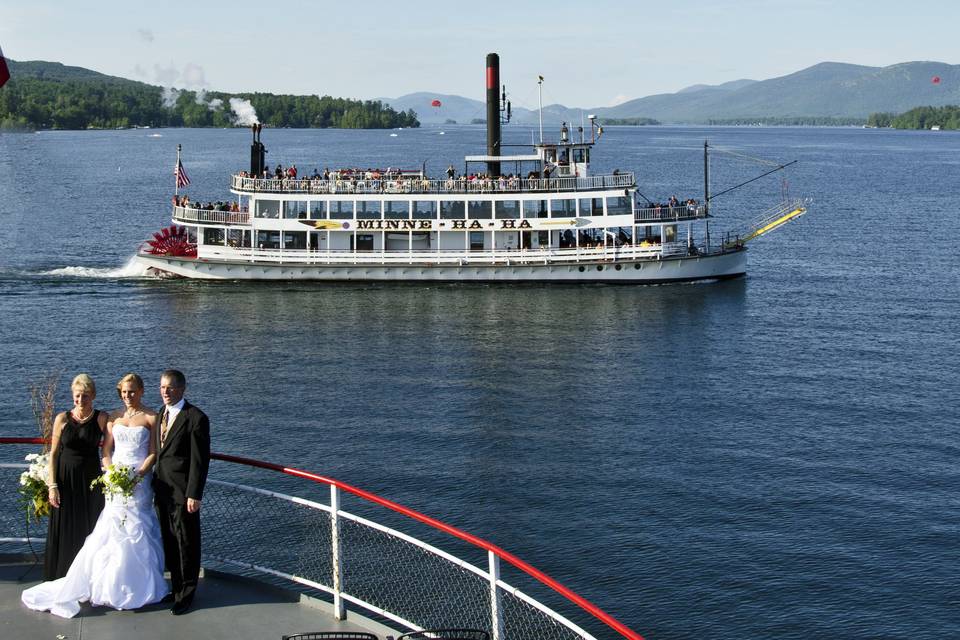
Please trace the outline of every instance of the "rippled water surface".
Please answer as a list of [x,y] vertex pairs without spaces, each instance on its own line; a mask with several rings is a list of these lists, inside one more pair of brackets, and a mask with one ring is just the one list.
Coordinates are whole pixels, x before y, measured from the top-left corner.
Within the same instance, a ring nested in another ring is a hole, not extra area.
[[[168,365],[184,369],[190,382],[188,396],[212,416],[215,450],[264,458],[338,477],[465,528],[532,562],[649,638],[960,638],[960,513],[958,459],[960,292],[956,243],[960,205],[960,135],[847,129],[611,128],[594,151],[597,170],[635,170],[640,190],[651,198],[699,196],[703,140],[745,156],[801,161],[788,173],[790,193],[814,198],[809,215],[752,245],[748,278],[722,283],[667,286],[430,286],[208,283],[143,279],[127,263],[137,244],[168,222],[175,146],[182,142],[192,199],[226,199],[228,174],[248,161],[249,132],[202,130],[69,132],[0,136],[0,389],[0,435],[32,435],[27,385],[51,371],[89,371],[101,385],[100,404],[113,405],[112,383],[130,369],[149,379],[148,400],[156,404],[155,379]],[[477,127],[408,131],[264,131],[268,164],[295,162],[302,171],[327,166],[425,166],[435,176],[467,153],[482,153],[486,134]],[[777,200],[782,184],[772,177],[716,200],[714,229],[734,228]],[[712,167],[715,192],[766,170],[739,157],[716,155]],[[508,130],[516,143],[530,141],[530,129]]]

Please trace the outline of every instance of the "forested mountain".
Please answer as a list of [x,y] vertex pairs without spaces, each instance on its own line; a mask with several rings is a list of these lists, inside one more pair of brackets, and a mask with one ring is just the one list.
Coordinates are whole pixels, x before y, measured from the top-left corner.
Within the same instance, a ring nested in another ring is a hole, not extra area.
[[227,127],[252,123],[254,112],[259,121],[274,127],[323,128],[373,128],[418,127],[419,123],[414,111],[400,112],[378,101],[363,101],[331,97],[280,95],[261,93],[230,94],[219,92],[179,91],[106,75],[78,67],[40,61],[18,62],[8,60],[12,79],[0,90],[0,128],[43,129],[74,129],[146,126]]

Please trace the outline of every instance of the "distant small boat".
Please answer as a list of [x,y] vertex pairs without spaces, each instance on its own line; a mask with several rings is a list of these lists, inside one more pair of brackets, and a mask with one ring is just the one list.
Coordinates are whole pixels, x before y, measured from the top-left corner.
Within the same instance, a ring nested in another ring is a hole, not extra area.
[[934,125],[930,127],[931,132],[932,131],[940,131],[941,127],[938,125]]
[[391,137],[396,137],[399,135],[395,133],[391,133],[390,136]]

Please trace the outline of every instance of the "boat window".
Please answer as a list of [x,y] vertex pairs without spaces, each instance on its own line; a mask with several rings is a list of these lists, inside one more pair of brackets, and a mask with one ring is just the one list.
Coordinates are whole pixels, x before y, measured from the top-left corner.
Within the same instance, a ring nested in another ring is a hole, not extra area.
[[572,217],[576,217],[576,201],[572,199],[566,199],[562,200],[550,200],[551,217],[555,218]]
[[256,202],[255,217],[268,218],[279,218],[279,210],[280,202],[273,200],[261,200]]
[[203,244],[208,245],[224,245],[224,238],[223,229],[215,228],[204,228],[203,233]]
[[384,204],[384,219],[408,219],[410,216],[410,203],[407,201],[386,201]]
[[381,216],[381,201],[359,200],[356,204],[356,219],[379,219]]
[[631,214],[631,206],[630,199],[621,195],[620,197],[610,198],[607,199],[607,207],[608,215],[614,215]]
[[511,200],[494,202],[496,219],[518,219],[520,216],[520,205],[519,201]]
[[232,229],[228,231],[227,245],[231,247],[250,247],[250,233],[247,231],[236,229]]
[[413,203],[413,218],[418,219],[433,219],[436,217],[437,205],[436,201],[417,201]]
[[306,231],[301,232],[284,232],[284,249],[306,249]]
[[351,240],[352,250],[359,251],[374,251],[374,238],[373,234],[356,234],[354,243],[354,236],[351,236]]
[[677,225],[667,225],[663,227],[663,237],[666,242],[675,242],[677,239]]
[[469,236],[470,250],[484,250],[484,233],[481,231],[470,231]]
[[546,200],[535,200],[533,201],[523,201],[523,218],[548,218],[548,204]]
[[603,198],[585,198],[579,200],[579,216],[603,216]]
[[442,219],[463,219],[465,216],[465,201],[456,201],[440,201]]
[[329,202],[330,208],[330,219],[351,219],[354,217],[353,212],[353,201],[349,200],[334,200]]
[[572,155],[573,159],[573,162],[578,163],[583,163],[585,160],[585,149],[581,148],[575,148]]
[[310,219],[322,219],[326,218],[326,202],[322,201],[316,201],[311,203]]
[[280,235],[278,231],[259,231],[257,234],[257,246],[262,249],[280,249]]
[[492,216],[490,201],[468,201],[467,214],[469,219],[490,219]]
[[305,219],[307,216],[307,211],[308,203],[304,201],[286,201],[284,208],[284,219]]

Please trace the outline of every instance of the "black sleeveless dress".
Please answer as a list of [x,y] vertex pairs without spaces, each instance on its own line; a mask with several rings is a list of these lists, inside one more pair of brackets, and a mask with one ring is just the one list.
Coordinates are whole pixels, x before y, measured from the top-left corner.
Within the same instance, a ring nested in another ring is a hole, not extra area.
[[92,416],[82,423],[78,423],[69,412],[60,437],[55,480],[58,485],[61,503],[59,508],[51,509],[46,546],[43,580],[48,581],[64,577],[87,536],[91,533],[104,506],[104,498],[100,490],[90,488],[90,483],[101,474],[99,447],[102,434],[98,422],[100,411],[95,410]]

